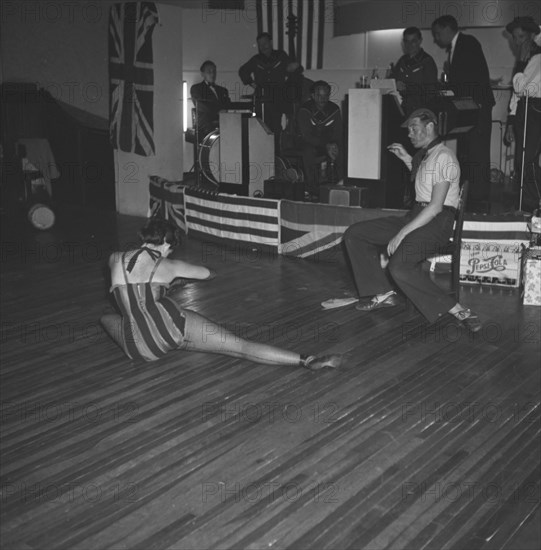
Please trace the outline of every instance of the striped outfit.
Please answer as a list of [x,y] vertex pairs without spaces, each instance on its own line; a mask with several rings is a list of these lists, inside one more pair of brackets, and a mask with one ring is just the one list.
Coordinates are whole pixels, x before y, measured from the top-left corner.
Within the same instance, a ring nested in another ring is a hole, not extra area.
[[165,296],[166,287],[160,283],[153,283],[152,279],[163,257],[158,259],[153,267],[148,283],[129,283],[127,277],[124,252],[122,259],[122,264],[125,284],[113,285],[111,289],[119,309],[122,319],[122,333],[123,349],[130,359],[142,359],[146,361],[153,361],[163,356],[170,351],[183,347],[184,341],[185,319],[183,311],[176,302]]

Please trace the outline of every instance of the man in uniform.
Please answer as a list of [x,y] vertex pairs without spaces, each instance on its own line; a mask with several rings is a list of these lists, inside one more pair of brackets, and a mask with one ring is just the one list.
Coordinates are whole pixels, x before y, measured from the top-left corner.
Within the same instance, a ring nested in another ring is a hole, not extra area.
[[259,53],[255,55],[239,69],[239,76],[243,84],[251,86],[254,90],[256,102],[256,112],[264,121],[275,135],[275,144],[278,146],[282,115],[287,111],[287,99],[286,82],[288,74],[298,68],[298,63],[292,63],[288,55],[282,50],[273,50],[272,36],[268,33],[261,33],[257,38],[257,42]]
[[327,82],[321,80],[314,83],[311,90],[311,99],[302,105],[297,116],[297,123],[299,134],[300,145],[302,149],[303,159],[307,185],[307,191],[313,199],[319,197],[319,168],[316,164],[317,156],[327,156],[329,168],[334,167],[335,171],[330,177],[336,181],[341,180],[342,162],[342,120],[339,106],[329,100],[331,88]]
[[403,99],[402,107],[406,115],[423,106],[427,105],[434,96],[438,83],[438,76],[437,67],[433,58],[422,49],[422,33],[417,27],[409,27],[403,31],[403,39],[404,55],[398,60],[391,73],[391,77],[397,80],[397,87],[401,94]]

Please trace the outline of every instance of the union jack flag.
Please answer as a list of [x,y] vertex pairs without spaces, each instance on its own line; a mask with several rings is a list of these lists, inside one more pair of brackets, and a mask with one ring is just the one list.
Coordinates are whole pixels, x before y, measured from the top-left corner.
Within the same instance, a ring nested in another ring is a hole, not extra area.
[[282,200],[280,206],[280,237],[279,254],[301,258],[311,258],[315,257],[319,260],[334,260],[341,252],[338,246],[342,243],[343,234],[350,225],[357,222],[386,216],[403,215],[405,211],[399,210],[373,209],[367,209],[359,207],[337,206],[333,205],[305,203]]
[[129,2],[121,4],[115,4],[111,7],[109,23],[109,52],[110,98],[110,136],[113,147],[122,151],[135,153],[144,156],[155,155],[155,148],[153,136],[153,93],[154,75],[153,70],[152,31],[158,20],[158,13],[154,2]]
[[156,216],[171,221],[177,225],[183,232],[187,233],[185,211],[185,201],[184,197],[185,187],[181,182],[172,182],[158,176],[150,176],[149,190],[150,198],[150,217]]

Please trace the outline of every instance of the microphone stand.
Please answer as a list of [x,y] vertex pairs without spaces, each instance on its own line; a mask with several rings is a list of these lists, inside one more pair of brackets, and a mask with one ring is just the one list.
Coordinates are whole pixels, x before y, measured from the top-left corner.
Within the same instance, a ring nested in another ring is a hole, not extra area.
[[525,110],[524,121],[523,133],[522,148],[521,173],[520,180],[520,192],[519,207],[519,211],[522,211],[523,189],[524,172],[525,166],[524,167],[525,155],[526,139],[527,129],[528,107],[528,100],[529,96],[526,92]]

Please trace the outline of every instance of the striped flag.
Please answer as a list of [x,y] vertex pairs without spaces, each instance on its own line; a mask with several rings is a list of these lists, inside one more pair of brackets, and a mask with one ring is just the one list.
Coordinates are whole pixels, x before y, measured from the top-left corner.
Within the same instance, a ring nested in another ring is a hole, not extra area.
[[[285,50],[292,57],[296,58],[307,70],[323,68],[323,53],[325,20],[333,14],[333,5],[332,0],[258,0],[256,4],[258,33],[267,32],[272,35],[274,48]],[[290,36],[288,32],[292,29],[291,24],[292,20],[296,20],[295,30],[294,53],[290,45]]]
[[320,260],[327,256],[330,258],[336,254],[336,250],[329,252],[342,242],[343,233],[353,223],[386,216],[402,215],[406,212],[402,210],[368,209],[364,208],[295,202],[284,200],[281,203],[280,229],[281,233],[279,254],[301,258],[307,258],[318,255]]
[[185,189],[185,206],[186,222],[189,233],[228,241],[241,242],[267,246],[276,249],[279,241],[279,201],[275,200],[225,195],[221,195],[190,188]]
[[154,2],[129,2],[121,4],[115,4],[110,8],[109,29],[110,120],[110,136],[113,147],[122,151],[135,153],[144,156],[150,156],[156,154],[153,136],[153,93],[154,75],[153,70],[152,31],[158,20],[158,13]]
[[185,186],[180,182],[172,182],[158,176],[150,176],[149,192],[150,196],[150,217],[157,216],[175,223],[180,229],[186,233],[185,209],[184,204],[184,192]]

